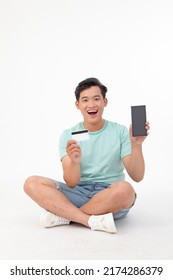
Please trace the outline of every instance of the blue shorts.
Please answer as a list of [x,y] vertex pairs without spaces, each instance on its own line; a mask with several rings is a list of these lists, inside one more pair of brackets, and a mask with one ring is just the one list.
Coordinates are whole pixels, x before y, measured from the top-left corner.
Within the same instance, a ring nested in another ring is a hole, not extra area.
[[[88,202],[96,193],[105,189],[109,187],[110,186],[109,184],[99,183],[93,183],[89,184],[83,183],[79,184],[73,188],[68,187],[66,184],[58,181],[54,181],[58,190],[62,192],[75,206],[79,208]],[[131,207],[122,209],[118,212],[113,214],[115,220],[123,218],[126,216],[131,208],[135,203],[136,197]]]

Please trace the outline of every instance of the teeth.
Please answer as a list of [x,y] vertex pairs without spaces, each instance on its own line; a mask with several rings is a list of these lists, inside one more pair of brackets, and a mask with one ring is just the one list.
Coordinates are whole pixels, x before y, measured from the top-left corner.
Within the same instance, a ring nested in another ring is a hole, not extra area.
[[97,110],[91,110],[93,111],[88,111],[88,113],[97,113]]

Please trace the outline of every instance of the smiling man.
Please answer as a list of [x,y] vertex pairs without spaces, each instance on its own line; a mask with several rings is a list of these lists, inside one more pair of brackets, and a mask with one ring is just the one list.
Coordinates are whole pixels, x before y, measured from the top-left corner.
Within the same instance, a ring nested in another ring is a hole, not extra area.
[[[107,89],[97,78],[89,78],[79,83],[75,91],[76,101],[75,105],[81,113],[83,117],[83,121],[70,128],[65,130],[60,137],[59,146],[60,159],[62,163],[63,173],[65,183],[38,176],[32,176],[27,179],[24,186],[25,192],[37,203],[46,210],[41,214],[41,224],[45,227],[50,227],[62,225],[68,225],[72,222],[76,222],[94,230],[98,230],[112,233],[116,232],[115,220],[125,217],[135,202],[136,198],[135,192],[131,184],[125,181],[124,167],[133,181],[140,182],[144,176],[145,167],[142,149],[142,144],[146,137],[132,137],[132,127],[128,130],[125,126],[103,119],[103,112],[108,103],[106,96]],[[72,133],[87,133],[88,130],[89,140],[77,141],[72,138]],[[149,124],[147,121],[146,126],[147,132],[149,129]]]

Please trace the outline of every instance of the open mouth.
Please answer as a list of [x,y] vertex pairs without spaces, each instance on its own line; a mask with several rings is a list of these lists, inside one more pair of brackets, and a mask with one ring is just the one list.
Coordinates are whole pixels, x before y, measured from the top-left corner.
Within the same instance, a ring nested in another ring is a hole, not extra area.
[[97,114],[98,110],[91,110],[87,111],[88,114],[93,116]]

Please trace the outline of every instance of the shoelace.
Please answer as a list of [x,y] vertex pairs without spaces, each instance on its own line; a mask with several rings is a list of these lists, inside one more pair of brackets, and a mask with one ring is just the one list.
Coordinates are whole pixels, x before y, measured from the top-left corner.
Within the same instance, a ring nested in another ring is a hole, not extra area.
[[60,217],[56,218],[56,219],[51,221],[52,226],[54,224],[60,225],[58,224],[68,224],[68,220],[64,218]]
[[93,221],[92,228],[94,229],[101,228],[99,227],[105,228],[105,226],[101,223],[103,219],[104,218],[96,217],[95,217]]

